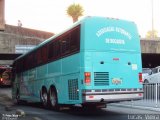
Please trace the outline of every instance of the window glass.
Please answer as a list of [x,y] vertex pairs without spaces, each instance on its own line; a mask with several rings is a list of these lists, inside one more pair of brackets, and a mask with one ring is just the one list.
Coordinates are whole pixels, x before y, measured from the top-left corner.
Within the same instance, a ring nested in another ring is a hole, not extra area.
[[59,58],[61,53],[60,52],[60,44],[59,40],[55,40],[57,41],[54,41],[53,48],[53,58],[55,59]]
[[37,64],[43,63],[42,62],[42,53],[40,48],[37,52]]
[[47,47],[45,45],[41,50],[42,61],[45,62],[46,62],[47,58]]
[[154,74],[158,72],[158,70],[159,69],[155,68],[153,69],[152,70],[153,75]]
[[53,56],[53,42],[49,44],[48,57],[50,60]]
[[75,53],[75,52],[79,52],[80,48],[80,25],[70,30],[56,38],[48,43],[47,43],[43,46],[42,46],[35,51],[33,51],[27,55],[22,58],[18,60],[17,59],[16,66],[16,70],[17,72],[21,72],[38,66],[46,63],[52,61],[54,61],[61,58],[62,57],[66,57]]
[[79,46],[80,42],[79,44],[80,38],[80,29],[78,26],[76,29],[71,32],[70,46],[71,50],[72,51],[79,50]]
[[61,41],[62,51],[62,55],[65,55],[70,52],[70,35],[68,35],[64,37]]

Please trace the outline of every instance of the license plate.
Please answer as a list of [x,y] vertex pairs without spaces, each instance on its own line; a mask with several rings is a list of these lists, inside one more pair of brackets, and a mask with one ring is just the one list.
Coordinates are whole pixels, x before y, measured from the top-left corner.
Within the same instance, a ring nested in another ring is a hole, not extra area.
[[122,84],[122,80],[119,78],[113,78],[112,80],[112,84],[113,84],[117,85]]

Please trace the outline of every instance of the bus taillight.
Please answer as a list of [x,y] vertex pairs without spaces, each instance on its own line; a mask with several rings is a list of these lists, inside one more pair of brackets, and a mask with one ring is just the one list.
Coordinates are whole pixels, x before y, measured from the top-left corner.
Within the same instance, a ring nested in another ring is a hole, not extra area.
[[85,79],[84,81],[86,85],[90,85],[91,81],[91,73],[90,72],[86,72],[84,73]]
[[1,83],[3,80],[3,78],[0,78]]
[[143,83],[142,77],[142,73],[139,73],[139,82],[142,83]]

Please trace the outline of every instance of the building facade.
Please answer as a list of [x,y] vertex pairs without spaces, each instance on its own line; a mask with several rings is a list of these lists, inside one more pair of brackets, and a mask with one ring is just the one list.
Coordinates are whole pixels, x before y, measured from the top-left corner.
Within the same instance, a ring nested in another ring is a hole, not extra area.
[[[53,33],[49,32],[48,32],[37,30],[26,28],[21,27],[19,26],[5,25],[5,29],[2,31],[0,31],[0,54],[22,54],[31,49],[43,41],[50,37],[54,35]],[[0,60],[0,64],[8,64],[8,62],[1,59],[3,59],[1,56]]]

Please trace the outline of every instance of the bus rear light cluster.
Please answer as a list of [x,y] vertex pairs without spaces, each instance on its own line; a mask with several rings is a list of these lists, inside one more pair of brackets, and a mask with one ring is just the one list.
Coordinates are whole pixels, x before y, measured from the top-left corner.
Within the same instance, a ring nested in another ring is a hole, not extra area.
[[84,82],[86,85],[90,85],[91,81],[91,73],[89,72],[85,72],[84,75],[85,77]]
[[3,80],[3,78],[0,78],[1,83]]
[[91,99],[93,99],[95,97],[91,95],[91,96],[88,97]]
[[138,96],[143,96],[143,94],[141,93],[139,93]]
[[142,73],[139,73],[139,83],[143,83],[142,77]]

